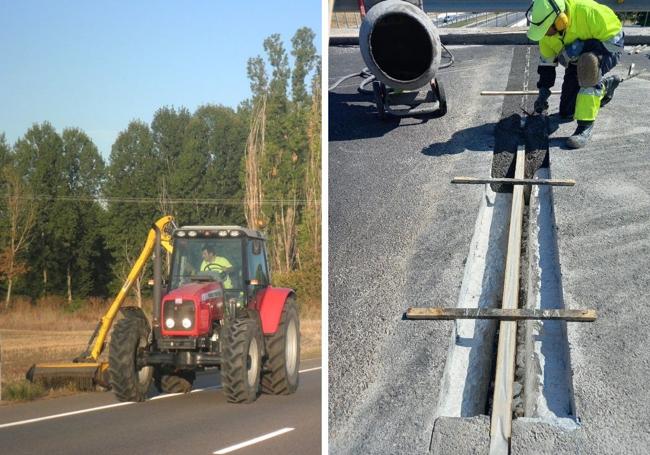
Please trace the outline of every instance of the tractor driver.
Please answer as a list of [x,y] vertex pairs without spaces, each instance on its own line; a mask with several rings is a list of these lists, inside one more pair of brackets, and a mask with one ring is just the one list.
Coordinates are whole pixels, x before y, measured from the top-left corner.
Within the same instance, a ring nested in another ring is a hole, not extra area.
[[233,265],[224,257],[216,255],[216,249],[214,245],[210,244],[204,244],[202,248],[202,256],[203,260],[200,267],[200,272],[217,272],[223,281],[223,285],[225,289],[232,289],[232,282],[229,273],[232,271]]

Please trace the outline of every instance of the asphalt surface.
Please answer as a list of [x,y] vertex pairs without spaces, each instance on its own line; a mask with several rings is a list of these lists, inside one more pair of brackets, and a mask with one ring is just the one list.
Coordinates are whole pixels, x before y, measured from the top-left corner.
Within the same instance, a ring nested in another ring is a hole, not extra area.
[[[455,306],[483,189],[479,186],[453,186],[449,182],[453,176],[490,176],[495,124],[505,114],[504,97],[479,97],[480,90],[505,90],[511,73],[524,72],[520,58],[511,69],[517,46],[452,46],[457,64],[438,73],[447,93],[449,112],[442,118],[379,121],[371,98],[356,93],[358,80],[346,81],[329,96],[329,444],[331,453],[427,453],[430,447],[442,375],[450,342],[452,322],[405,321],[401,317],[408,306]],[[650,399],[642,384],[650,374],[647,319],[650,220],[648,185],[650,170],[647,159],[650,107],[642,100],[650,87],[647,75],[625,82],[598,119],[592,143],[582,151],[566,151],[563,140],[574,131],[575,123],[555,125],[551,138],[551,173],[554,178],[574,178],[579,182],[574,190],[554,192],[565,302],[568,308],[596,308],[602,313],[597,324],[569,326],[575,395],[582,428],[568,434],[524,425],[513,439],[513,453],[638,453],[650,444]],[[329,84],[364,67],[357,47],[330,47]],[[624,63],[634,59],[638,66],[650,67],[647,55],[624,56]],[[552,99],[551,112],[557,112],[557,97]]]
[[[321,449],[321,379],[320,358],[301,362],[300,386],[295,394],[286,396],[261,395],[256,402],[246,405],[228,404],[220,389],[217,371],[199,375],[191,394],[161,395],[142,403],[132,403],[113,406],[118,403],[111,392],[82,394],[68,397],[0,407],[0,454],[85,454],[89,453],[168,454],[209,454],[255,438],[286,429],[284,433],[232,452],[236,454],[292,454],[319,453]],[[11,423],[57,415],[85,411],[81,413],[13,425]]]

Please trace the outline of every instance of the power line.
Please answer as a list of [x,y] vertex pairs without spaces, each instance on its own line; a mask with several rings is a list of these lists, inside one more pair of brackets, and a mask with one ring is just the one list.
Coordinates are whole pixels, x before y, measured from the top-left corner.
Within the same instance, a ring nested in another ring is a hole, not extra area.
[[[33,195],[31,196],[16,196],[15,199],[22,200],[47,201],[95,202],[100,204],[119,203],[148,204],[154,204],[162,203],[176,205],[190,204],[193,205],[246,205],[245,201],[240,199],[226,198],[163,198],[165,199],[150,197],[101,197],[79,196],[61,196],[39,195]],[[259,205],[300,205],[315,204],[320,205],[322,201],[311,199],[269,199],[261,201]],[[8,195],[0,195],[0,198],[4,198]]]

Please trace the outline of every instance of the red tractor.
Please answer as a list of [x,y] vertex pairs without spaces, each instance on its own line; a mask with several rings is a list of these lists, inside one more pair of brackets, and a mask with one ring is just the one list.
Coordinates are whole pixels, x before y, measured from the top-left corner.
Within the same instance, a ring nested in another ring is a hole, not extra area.
[[[271,287],[264,236],[258,231],[236,226],[188,226],[174,229],[172,233],[165,233],[157,229],[154,257],[154,300],[152,324],[139,308],[122,308],[123,318],[116,322],[111,338],[108,365],[111,386],[120,401],[144,401],[152,380],[161,392],[176,393],[189,391],[198,371],[208,367],[220,367],[222,388],[229,402],[250,403],[256,399],[260,390],[272,394],[291,394],[297,389],[299,380],[300,340],[299,319],[295,293],[292,289]],[[166,284],[162,281],[161,238],[172,251],[170,272]]]

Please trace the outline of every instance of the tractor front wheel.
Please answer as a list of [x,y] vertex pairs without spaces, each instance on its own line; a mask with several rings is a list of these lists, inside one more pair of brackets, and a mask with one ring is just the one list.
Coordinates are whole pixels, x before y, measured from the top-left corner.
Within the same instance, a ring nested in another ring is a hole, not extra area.
[[266,337],[266,346],[267,358],[262,379],[262,391],[269,394],[284,395],[294,393],[298,387],[299,379],[298,371],[300,359],[300,327],[297,307],[294,298],[290,297],[285,304],[278,329],[275,334]]
[[262,338],[260,325],[256,318],[246,318],[227,323],[223,330],[222,343],[221,381],[227,400],[232,403],[250,403],[256,400],[259,389],[262,358]]
[[117,322],[112,334],[109,347],[109,373],[111,386],[117,398],[121,401],[144,401],[152,379],[153,368],[149,366],[138,366],[138,354],[147,347],[150,331],[150,327],[145,315],[139,308],[127,307],[122,310],[125,317]]

